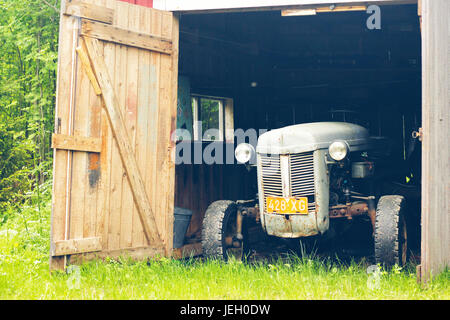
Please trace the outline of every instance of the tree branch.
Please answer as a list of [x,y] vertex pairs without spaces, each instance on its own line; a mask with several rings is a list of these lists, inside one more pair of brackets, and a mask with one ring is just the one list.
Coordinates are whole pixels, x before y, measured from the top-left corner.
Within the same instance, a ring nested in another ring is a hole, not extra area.
[[45,0],[42,0],[42,2],[43,2],[48,6],[53,9],[58,13],[59,13],[59,11],[57,7],[51,4]]

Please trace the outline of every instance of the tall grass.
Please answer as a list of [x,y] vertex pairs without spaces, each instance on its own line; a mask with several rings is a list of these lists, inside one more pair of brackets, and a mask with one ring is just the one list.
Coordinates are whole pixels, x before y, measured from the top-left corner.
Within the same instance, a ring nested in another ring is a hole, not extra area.
[[118,260],[92,261],[80,266],[70,266],[67,273],[60,272],[50,275],[48,259],[49,249],[49,216],[50,208],[48,200],[41,207],[40,213],[35,207],[24,208],[20,216],[14,219],[9,219],[0,229],[0,299],[194,299],[406,299],[450,299],[450,274],[448,270],[435,278],[426,286],[421,286],[416,280],[414,265],[404,269],[394,268],[388,272],[375,268],[374,273],[367,274],[368,263],[363,262],[342,263],[333,259],[288,255],[270,260],[251,263],[240,263],[236,261],[225,263],[219,261],[198,259],[176,260],[160,258],[142,262],[135,262],[124,259]]

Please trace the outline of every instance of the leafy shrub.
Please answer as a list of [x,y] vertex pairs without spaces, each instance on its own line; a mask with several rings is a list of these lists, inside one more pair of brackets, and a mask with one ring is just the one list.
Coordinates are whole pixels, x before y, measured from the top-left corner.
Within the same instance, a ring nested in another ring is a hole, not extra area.
[[50,138],[53,131],[56,83],[57,51],[59,20],[59,1],[51,0],[46,1],[34,0],[25,1],[9,0],[0,0],[0,155],[0,223],[4,222],[15,208],[20,208],[33,200],[30,194],[36,194],[40,199],[40,190],[38,186],[46,183],[51,177],[51,165],[52,151],[50,147]]

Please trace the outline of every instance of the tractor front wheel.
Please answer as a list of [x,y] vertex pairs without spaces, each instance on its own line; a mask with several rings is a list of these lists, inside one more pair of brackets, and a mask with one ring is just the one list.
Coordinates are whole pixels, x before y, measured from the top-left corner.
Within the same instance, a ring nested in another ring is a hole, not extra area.
[[208,258],[222,259],[226,261],[232,258],[240,261],[245,259],[249,254],[248,237],[247,224],[245,218],[241,218],[240,222],[242,227],[240,234],[238,231],[239,220],[236,203],[232,201],[221,200],[213,203],[208,207],[203,221],[202,234],[202,243],[203,255]]

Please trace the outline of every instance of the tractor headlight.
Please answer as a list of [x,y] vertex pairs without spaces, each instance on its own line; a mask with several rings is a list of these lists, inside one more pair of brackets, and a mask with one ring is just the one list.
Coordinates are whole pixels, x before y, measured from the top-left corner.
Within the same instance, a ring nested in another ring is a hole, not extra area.
[[249,162],[255,157],[256,153],[254,147],[251,145],[246,143],[242,143],[237,146],[235,150],[235,156],[237,161],[244,164]]
[[347,157],[349,151],[349,147],[345,141],[334,141],[329,147],[329,154],[332,159],[336,161],[341,161]]

